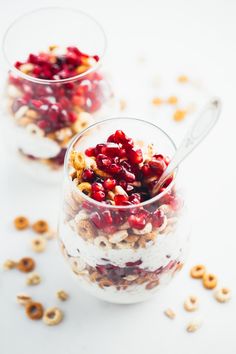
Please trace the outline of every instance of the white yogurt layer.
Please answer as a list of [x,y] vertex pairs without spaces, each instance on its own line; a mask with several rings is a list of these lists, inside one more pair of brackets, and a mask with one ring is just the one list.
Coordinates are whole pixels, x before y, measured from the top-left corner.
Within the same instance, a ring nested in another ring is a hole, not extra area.
[[69,254],[74,257],[80,255],[86,263],[93,267],[94,267],[98,264],[105,264],[110,263],[116,266],[125,267],[127,262],[135,262],[141,259],[143,263],[138,267],[152,271],[153,271],[159,268],[159,267],[167,265],[170,261],[179,258],[182,252],[182,249],[186,243],[188,234],[187,234],[186,226],[184,227],[183,222],[180,221],[175,231],[167,234],[158,234],[156,242],[150,241],[146,248],[130,249],[105,249],[85,241],[74,232],[72,230],[68,224],[61,223],[59,233],[61,239],[65,246],[68,253]]
[[29,132],[26,129],[18,127],[15,127],[13,131],[15,136],[11,138],[15,140],[15,143],[17,147],[17,148],[22,150],[26,155],[31,155],[35,157],[36,158],[40,158],[45,159],[54,157],[58,155],[61,149],[59,145],[54,141],[48,138],[36,135]]

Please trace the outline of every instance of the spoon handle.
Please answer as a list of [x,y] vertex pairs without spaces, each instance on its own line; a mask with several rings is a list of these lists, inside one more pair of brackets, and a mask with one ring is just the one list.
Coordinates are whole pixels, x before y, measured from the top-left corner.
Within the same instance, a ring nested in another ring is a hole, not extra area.
[[193,151],[208,134],[216,123],[219,117],[221,110],[221,101],[217,98],[212,98],[205,106],[198,116],[193,124],[190,129],[185,136],[183,140],[170,163],[162,175],[157,184],[154,188],[152,194],[156,195],[159,189],[167,178],[184,159],[188,156],[191,151]]

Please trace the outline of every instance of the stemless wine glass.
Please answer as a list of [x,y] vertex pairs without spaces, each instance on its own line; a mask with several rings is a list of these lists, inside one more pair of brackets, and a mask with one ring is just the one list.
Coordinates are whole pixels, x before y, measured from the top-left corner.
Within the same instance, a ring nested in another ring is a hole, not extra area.
[[[64,192],[63,203],[59,225],[59,241],[63,254],[74,272],[78,277],[82,286],[95,296],[101,299],[116,303],[134,303],[148,299],[156,292],[165,286],[182,267],[184,263],[188,247],[189,230],[187,220],[185,203],[179,185],[179,170],[175,174],[173,180],[169,181],[169,185],[156,196],[137,205],[117,205],[98,202],[82,192],[77,178],[73,179],[70,162],[74,152],[83,152],[87,149],[107,141],[107,138],[117,130],[123,130],[127,136],[132,137],[136,145],[141,147],[144,154],[151,149],[156,154],[172,157],[175,152],[176,148],[172,140],[163,130],[152,124],[142,120],[130,118],[112,118],[93,125],[74,138],[69,147],[66,156],[64,166]],[[141,219],[145,217],[146,223],[144,228],[131,226],[127,219],[132,215],[133,222],[140,223]],[[134,181],[133,187],[138,186]]]
[[6,32],[3,42],[3,52],[9,68],[6,91],[7,121],[6,125],[8,130],[7,139],[21,163],[32,175],[48,181],[55,181],[62,170],[66,150],[68,143],[73,136],[91,124],[97,116],[102,114],[102,110],[111,99],[112,93],[109,83],[100,69],[106,49],[106,38],[102,28],[94,19],[82,12],[73,9],[53,7],[51,8],[44,8],[25,14],[12,23]]

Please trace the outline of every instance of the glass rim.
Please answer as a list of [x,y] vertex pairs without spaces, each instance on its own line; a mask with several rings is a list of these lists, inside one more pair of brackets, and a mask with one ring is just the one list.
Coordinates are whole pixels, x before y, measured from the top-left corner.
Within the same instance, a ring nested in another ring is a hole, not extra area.
[[72,187],[80,196],[84,198],[84,200],[95,206],[99,208],[106,208],[116,210],[127,210],[135,208],[139,208],[144,206],[149,205],[159,200],[166,194],[170,191],[173,186],[175,182],[178,170],[178,167],[176,167],[173,180],[171,182],[165,189],[164,191],[151,198],[146,201],[142,202],[138,204],[128,205],[112,205],[99,202],[91,198],[78,189],[70,178],[68,173],[68,169],[67,162],[69,159],[69,155],[75,142],[81,137],[88,131],[92,129],[101,124],[116,120],[131,120],[146,124],[151,126],[160,131],[169,141],[174,149],[174,153],[177,149],[176,145],[173,140],[163,129],[156,125],[150,122],[143,119],[131,117],[112,117],[100,121],[93,124],[88,127],[81,132],[75,135],[71,141],[67,149],[64,161],[64,176],[66,173],[66,178],[69,182]]
[[[56,84],[60,83],[61,84],[75,81],[81,78],[85,77],[89,74],[97,70],[101,65],[103,61],[107,48],[107,38],[104,30],[100,23],[92,16],[83,11],[75,8],[59,6],[51,6],[47,7],[43,7],[35,9],[31,11],[26,12],[22,14],[13,20],[7,28],[3,36],[2,43],[2,47],[1,45],[3,56],[9,67],[9,70],[13,72],[22,78],[29,81],[41,84]],[[50,79],[42,79],[33,77],[24,73],[15,67],[10,61],[8,57],[6,49],[7,37],[11,29],[19,22],[28,16],[46,10],[66,10],[80,14],[86,17],[92,21],[99,29],[102,34],[104,41],[104,47],[98,61],[90,68],[84,72],[75,76],[63,79],[52,80]]]

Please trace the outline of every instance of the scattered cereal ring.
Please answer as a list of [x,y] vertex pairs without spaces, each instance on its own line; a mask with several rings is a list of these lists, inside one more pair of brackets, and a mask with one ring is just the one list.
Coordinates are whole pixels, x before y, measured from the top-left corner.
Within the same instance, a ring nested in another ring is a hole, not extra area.
[[226,287],[218,289],[217,289],[214,294],[215,299],[219,302],[222,303],[229,301],[231,297],[231,290],[228,288],[224,288]]
[[48,231],[49,227],[47,222],[43,220],[39,220],[32,225],[33,230],[37,233],[44,233]]
[[156,97],[152,99],[152,104],[155,105],[161,105],[163,103],[163,99]]
[[214,289],[217,285],[217,277],[215,275],[211,274],[204,273],[203,278],[202,277],[203,284],[206,289]]
[[81,183],[77,186],[80,191],[85,194],[89,196],[91,196],[92,188],[90,183],[87,182],[83,182]]
[[28,228],[29,226],[29,221],[26,217],[22,216],[21,216],[14,218],[14,224],[16,229],[19,230],[23,230]]
[[177,316],[176,315],[174,311],[170,308],[167,308],[164,312],[164,313],[168,318],[173,319]]
[[45,312],[43,316],[43,322],[48,325],[51,326],[59,324],[62,320],[63,319],[63,315],[62,311],[59,308],[55,307],[51,307],[53,308],[48,308]]
[[32,302],[32,298],[29,295],[25,294],[18,294],[16,297],[17,303],[21,305],[25,306],[27,303]]
[[26,284],[29,285],[37,285],[41,282],[41,278],[39,274],[35,273],[30,273],[32,274],[29,274],[26,280]]
[[171,96],[167,99],[167,103],[172,105],[176,105],[178,102],[178,98],[175,96]]
[[35,238],[31,240],[31,246],[33,251],[39,253],[44,251],[46,247],[47,242],[46,239],[40,236],[41,237],[35,237]]
[[189,312],[196,311],[198,309],[199,305],[199,301],[197,297],[192,295],[190,296],[185,300],[184,305],[184,309]]
[[67,293],[63,290],[61,290],[57,292],[57,295],[58,299],[63,300],[61,301],[66,301],[67,300],[69,296],[68,293]]
[[185,118],[187,113],[186,110],[176,110],[173,116],[173,119],[176,121],[181,121]]
[[181,83],[186,83],[190,80],[189,79],[186,75],[180,75],[177,79],[178,82]]
[[43,311],[44,311],[43,307],[41,303],[33,302],[27,302],[25,306],[25,310],[26,314],[30,319],[35,320],[41,319],[43,316]]
[[194,319],[188,323],[186,328],[187,332],[191,333],[196,331],[201,327],[202,323],[202,319],[200,318],[196,318]]
[[12,260],[6,260],[3,264],[3,268],[6,270],[10,270],[16,268],[17,264],[18,263]]
[[35,261],[32,258],[26,257],[22,258],[17,264],[17,269],[21,271],[26,273],[30,272],[34,269],[36,264],[35,265]]
[[198,279],[202,278],[206,271],[206,269],[204,265],[198,264],[200,265],[197,265],[193,267],[192,268],[190,272],[191,277],[197,279]]

